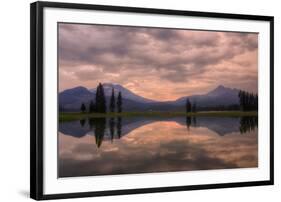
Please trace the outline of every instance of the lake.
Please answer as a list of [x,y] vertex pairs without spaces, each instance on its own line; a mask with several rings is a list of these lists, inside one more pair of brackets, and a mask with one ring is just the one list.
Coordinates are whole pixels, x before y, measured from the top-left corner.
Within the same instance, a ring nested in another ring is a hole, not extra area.
[[58,177],[92,176],[101,175],[129,174],[142,173],[183,171],[221,169],[249,168],[258,166],[258,131],[257,127],[258,121],[258,117],[184,117],[162,118],[151,117],[147,118],[137,117],[123,118],[114,117],[116,118],[92,118],[78,121],[64,122],[59,123],[58,139],[59,143],[58,164],[59,164]]

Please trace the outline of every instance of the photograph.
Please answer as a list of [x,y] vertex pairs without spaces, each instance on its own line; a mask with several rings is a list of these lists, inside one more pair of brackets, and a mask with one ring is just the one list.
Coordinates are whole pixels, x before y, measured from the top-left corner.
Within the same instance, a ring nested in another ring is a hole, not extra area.
[[259,32],[246,32],[158,27],[57,22],[57,80],[58,137],[57,172],[58,178],[90,176],[126,175],[150,173],[203,171],[210,170],[253,168],[259,168],[258,142],[259,78],[258,70],[259,62]]

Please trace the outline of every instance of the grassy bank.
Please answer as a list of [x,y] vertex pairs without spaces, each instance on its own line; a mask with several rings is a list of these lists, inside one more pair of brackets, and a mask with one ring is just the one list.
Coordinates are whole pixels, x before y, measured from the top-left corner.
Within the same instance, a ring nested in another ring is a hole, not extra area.
[[208,112],[187,113],[183,112],[132,112],[112,113],[108,113],[104,114],[98,113],[87,113],[75,112],[63,113],[59,113],[59,121],[61,122],[68,121],[79,120],[87,118],[97,118],[116,117],[118,116],[123,117],[137,117],[135,116],[142,117],[166,117],[187,116],[201,116],[208,117],[206,116],[213,117],[231,117],[252,116],[257,116],[257,112],[253,111],[249,112],[237,111],[210,111]]

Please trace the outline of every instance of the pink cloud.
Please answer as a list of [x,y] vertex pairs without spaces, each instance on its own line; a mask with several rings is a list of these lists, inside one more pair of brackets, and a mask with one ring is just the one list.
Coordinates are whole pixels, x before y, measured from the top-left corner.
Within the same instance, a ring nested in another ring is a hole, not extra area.
[[255,92],[257,91],[258,68],[258,34],[252,33],[242,33],[184,30],[145,28],[113,26],[59,24],[59,84],[60,90],[77,86],[84,86],[89,88],[93,88],[100,82],[111,82],[118,83],[145,97],[153,99],[169,100],[192,94],[197,94],[206,92],[219,85],[224,85],[234,88],[239,88]]

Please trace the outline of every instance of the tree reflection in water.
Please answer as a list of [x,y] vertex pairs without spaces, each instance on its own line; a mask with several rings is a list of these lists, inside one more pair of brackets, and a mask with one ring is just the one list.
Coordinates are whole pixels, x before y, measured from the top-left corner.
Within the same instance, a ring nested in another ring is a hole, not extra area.
[[190,130],[191,122],[191,117],[186,116],[188,117],[186,117],[186,122],[187,130],[189,131]]
[[114,118],[111,117],[109,120],[110,134],[111,140],[112,142],[114,138],[115,128],[115,122]]
[[91,130],[94,128],[95,124],[95,118],[89,118],[88,120],[89,126]]
[[122,130],[122,119],[123,118],[119,117],[117,119],[117,133],[119,140],[121,138]]
[[190,116],[170,117],[118,117],[118,113],[116,117],[98,118],[92,118],[86,121],[60,122],[59,129],[60,146],[59,151],[59,176],[64,177],[94,175],[122,174],[154,172],[165,172],[194,170],[240,168],[258,167],[258,130],[256,129],[258,122],[258,117],[206,117],[198,116],[194,117]]
[[96,142],[97,147],[100,147],[102,143],[103,140],[106,127],[106,118],[89,118],[88,123],[89,121],[90,128],[94,130],[94,131]]
[[[258,127],[258,116],[247,116],[243,117],[240,117],[239,128],[239,130],[240,134],[244,134],[250,132],[254,130]],[[197,124],[197,119],[194,115],[194,117],[186,117],[186,125],[188,132],[190,129],[190,127],[200,127],[200,117],[199,120],[199,124]]]
[[[118,138],[121,138],[122,132],[122,119],[121,117],[117,117],[117,124],[114,117],[110,117],[112,118],[109,118],[108,125],[105,123],[107,123],[107,119],[105,118],[89,118],[88,121],[90,129],[93,130],[95,136],[96,142],[97,147],[99,148],[101,145],[103,141],[105,134],[107,128],[109,128],[109,133],[111,141],[113,141],[115,134],[117,133]],[[80,121],[81,127],[82,125]]]
[[197,125],[197,123],[196,116],[193,116],[192,119],[192,126],[196,127]]
[[254,130],[258,127],[258,117],[256,116],[248,116],[244,117],[241,117],[240,120],[240,133],[242,134],[253,131]]
[[103,140],[104,134],[106,127],[106,118],[95,118],[95,122],[94,120],[95,125],[95,129],[94,129],[96,141],[96,144],[99,148],[101,145]]
[[[228,120],[218,118],[214,119],[211,117],[206,118],[198,117],[185,117],[185,122],[183,118],[181,124],[186,125],[186,126],[188,133],[191,127],[206,127],[215,132],[219,135],[229,134],[233,132],[240,132],[240,134],[244,134],[252,131],[256,129],[258,125],[258,116],[248,117],[244,117],[236,118],[232,118]],[[100,147],[104,139],[109,139],[113,142],[114,138],[118,138],[120,139],[122,135],[126,135],[129,126],[126,126],[127,130],[123,131],[126,134],[122,134],[122,124],[128,124],[127,122],[123,123],[122,121],[122,117],[112,117],[108,119],[104,118],[89,118],[88,123],[90,128],[94,133],[97,147]],[[84,127],[86,120],[80,120],[81,128]],[[233,121],[234,126],[229,125]],[[213,119],[215,123],[211,122]]]
[[81,127],[85,127],[84,126],[86,122],[86,120],[85,119],[81,119],[80,122]]

